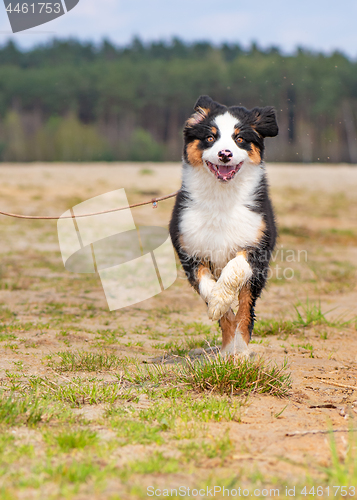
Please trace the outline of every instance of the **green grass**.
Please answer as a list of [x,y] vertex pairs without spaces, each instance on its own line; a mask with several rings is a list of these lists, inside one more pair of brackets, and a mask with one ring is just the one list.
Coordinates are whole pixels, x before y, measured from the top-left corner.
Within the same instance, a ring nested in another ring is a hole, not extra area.
[[97,353],[81,351],[72,352],[68,351],[63,351],[56,354],[60,358],[60,362],[58,362],[51,360],[48,366],[59,372],[69,372],[82,371],[95,372],[112,370],[122,366],[126,363],[125,359],[118,358],[118,357],[111,353]]
[[255,335],[264,337],[268,335],[274,335],[285,336],[297,333],[301,333],[302,330],[315,326],[325,325],[326,326],[338,328],[345,327],[354,322],[354,319],[349,321],[344,321],[338,318],[330,320],[326,317],[327,312],[322,312],[321,306],[321,302],[311,302],[308,298],[305,303],[298,302],[294,307],[296,318],[292,320],[280,319],[281,320],[269,319],[260,319],[256,321],[254,328],[254,333]]
[[205,458],[209,458],[209,459],[218,457],[221,461],[221,465],[223,464],[224,460],[234,449],[234,445],[233,445],[228,432],[226,432],[223,437],[213,438],[210,440],[201,440],[200,443],[193,441],[179,445],[178,448],[182,453],[183,457],[186,462],[190,462],[195,461],[197,465],[200,465],[200,461]]
[[[241,416],[241,411],[248,399],[233,399],[218,396],[215,394],[201,396],[200,398],[187,394],[182,394],[181,397],[175,397],[162,401],[158,404],[153,404],[147,409],[140,411],[138,417],[140,420],[161,425],[163,429],[170,430],[174,430],[178,421],[186,423],[195,422],[226,422],[233,421],[240,422]],[[152,397],[156,402],[158,394],[156,394]]]
[[100,341],[105,344],[109,345],[118,343],[119,341],[118,339],[126,335],[126,331],[122,328],[116,328],[118,329],[113,329],[97,330],[97,334],[96,339]]
[[165,365],[155,365],[143,367],[136,365],[135,370],[125,370],[124,379],[132,384],[145,387],[148,392],[152,386],[158,384],[171,388],[178,385],[200,391],[213,391],[225,394],[267,393],[281,397],[287,396],[291,385],[290,375],[287,371],[286,362],[280,368],[276,365],[267,364],[261,359],[254,361],[243,359],[236,360],[231,357],[223,357],[216,354],[213,358],[208,356],[203,360],[191,360],[185,357],[185,365],[169,368]]
[[61,416],[61,410],[58,406],[52,405],[33,394],[22,396],[17,396],[12,393],[9,394],[4,392],[0,396],[0,424],[4,424],[8,426],[21,425],[34,426],[43,421],[47,421]]
[[59,449],[61,451],[67,453],[75,449],[83,449],[88,446],[92,446],[98,442],[98,437],[96,432],[88,429],[80,429],[78,430],[70,431],[59,433],[55,435],[51,432],[46,431],[43,435],[45,442],[51,445],[55,444]]
[[163,444],[165,441],[161,433],[165,428],[164,424],[149,425],[145,422],[120,418],[115,418],[111,420],[111,427],[115,430],[121,446],[125,446],[129,444],[146,444],[155,443],[159,445]]
[[122,389],[119,383],[114,381],[109,383],[103,383],[102,381],[95,379],[86,380],[76,376],[72,379],[61,380],[61,383],[57,383],[45,377],[33,377],[28,380],[33,390],[41,394],[41,397],[49,401],[58,401],[69,404],[72,407],[80,407],[86,404],[95,405],[102,403],[113,403],[119,399],[127,399],[128,393]]
[[11,333],[0,333],[0,342],[2,342],[10,340],[15,340],[17,339],[16,335],[15,335]]
[[123,471],[122,475],[137,474],[171,474],[179,472],[180,468],[180,464],[178,459],[169,457],[165,457],[162,452],[155,452],[144,460],[140,460],[129,462]]
[[299,344],[298,347],[302,348],[308,351],[310,351],[310,355],[309,356],[310,358],[314,358],[314,346],[312,344],[308,343],[304,344]]
[[0,309],[0,321],[7,321],[12,320],[16,318],[17,314],[6,307],[2,306]]
[[183,326],[183,332],[187,335],[204,335],[208,338],[211,334],[212,326],[204,324],[200,322],[190,322],[192,323],[188,323]]
[[270,335],[289,335],[295,333],[296,329],[296,326],[294,322],[289,320],[262,319],[260,319],[255,322],[254,329],[254,335],[260,336],[264,337]]
[[44,474],[47,480],[52,481],[61,485],[68,484],[79,484],[86,483],[90,480],[92,480],[98,476],[105,476],[105,469],[98,464],[89,459],[80,461],[73,459],[70,463],[67,462],[54,465],[50,464],[44,467],[39,467],[37,472],[35,468],[35,472],[39,474]]
[[262,360],[252,361],[243,359],[238,362],[230,357],[226,358],[219,356],[198,362],[193,362],[187,359],[187,366],[183,367],[179,375],[179,379],[199,391],[215,391],[221,393],[231,394],[254,393],[268,393],[280,397],[286,397],[289,393],[291,386],[291,380],[290,375],[286,371],[286,363],[281,367],[269,364],[265,365]]
[[29,331],[34,330],[41,333],[45,330],[49,330],[51,324],[47,323],[37,322],[39,323],[31,322],[19,322],[15,321],[15,322],[7,324],[0,324],[0,333],[8,334],[6,335],[17,333],[24,333]]
[[357,490],[357,444],[356,433],[351,432],[348,433],[348,441],[347,452],[345,458],[341,458],[338,452],[335,437],[331,432],[329,441],[331,454],[331,466],[325,469],[324,469],[329,485],[350,486],[355,486]]

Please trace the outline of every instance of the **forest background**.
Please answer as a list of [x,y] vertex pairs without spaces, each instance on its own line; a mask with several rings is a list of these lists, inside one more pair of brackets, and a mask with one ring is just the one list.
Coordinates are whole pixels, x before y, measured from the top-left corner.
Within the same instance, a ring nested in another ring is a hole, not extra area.
[[21,49],[10,40],[0,48],[0,161],[180,161],[182,145],[182,127],[199,95],[206,94],[225,105],[240,105],[250,108],[257,106],[273,105],[277,110],[280,132],[278,138],[267,142],[267,160],[278,162],[340,162],[357,163],[357,62],[338,51],[328,54],[297,48],[293,54],[286,55],[277,47],[262,49],[254,43],[248,48],[228,43],[213,45],[207,42],[186,43],[179,39],[146,43],[135,37],[129,45],[117,46],[106,40],[99,44],[59,39],[25,50]]

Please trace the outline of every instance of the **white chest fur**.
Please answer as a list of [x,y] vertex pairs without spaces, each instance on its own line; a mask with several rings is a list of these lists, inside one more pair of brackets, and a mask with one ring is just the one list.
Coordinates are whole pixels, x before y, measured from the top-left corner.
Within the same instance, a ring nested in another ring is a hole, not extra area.
[[221,183],[209,172],[204,167],[200,168],[185,165],[183,173],[183,188],[189,192],[191,198],[182,211],[179,226],[186,252],[197,257],[210,260],[216,267],[222,269],[235,255],[239,250],[256,243],[262,223],[262,216],[248,208],[254,206],[254,193],[263,175],[263,169],[257,166],[245,163],[233,180],[227,183]]

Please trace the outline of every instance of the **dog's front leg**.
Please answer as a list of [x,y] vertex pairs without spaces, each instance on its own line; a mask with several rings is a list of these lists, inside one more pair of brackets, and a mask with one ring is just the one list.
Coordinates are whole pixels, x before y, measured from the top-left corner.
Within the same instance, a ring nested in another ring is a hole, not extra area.
[[198,289],[200,295],[204,301],[208,304],[209,298],[215,285],[217,283],[208,267],[201,265],[198,269],[197,273]]
[[246,252],[239,252],[236,257],[229,261],[223,270],[219,279],[214,285],[208,298],[208,315],[211,320],[219,320],[229,309],[234,300],[243,286],[252,277],[252,270],[246,258]]

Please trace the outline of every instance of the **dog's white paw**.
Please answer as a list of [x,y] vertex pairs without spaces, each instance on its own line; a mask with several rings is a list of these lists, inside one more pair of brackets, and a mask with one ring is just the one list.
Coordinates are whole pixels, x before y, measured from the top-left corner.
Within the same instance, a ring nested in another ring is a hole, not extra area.
[[256,354],[252,351],[244,340],[241,333],[237,329],[234,336],[234,337],[230,342],[221,349],[221,355],[225,357],[232,357],[233,359],[242,360],[242,359],[251,360]]
[[208,315],[211,320],[219,320],[229,309],[231,305],[235,298],[235,293],[229,293],[222,285],[217,283],[214,287],[208,301]]
[[251,361],[255,358],[256,354],[256,353],[250,350],[246,350],[248,351],[240,352],[235,354],[231,354],[232,357],[234,361],[242,361],[248,360],[246,361]]

